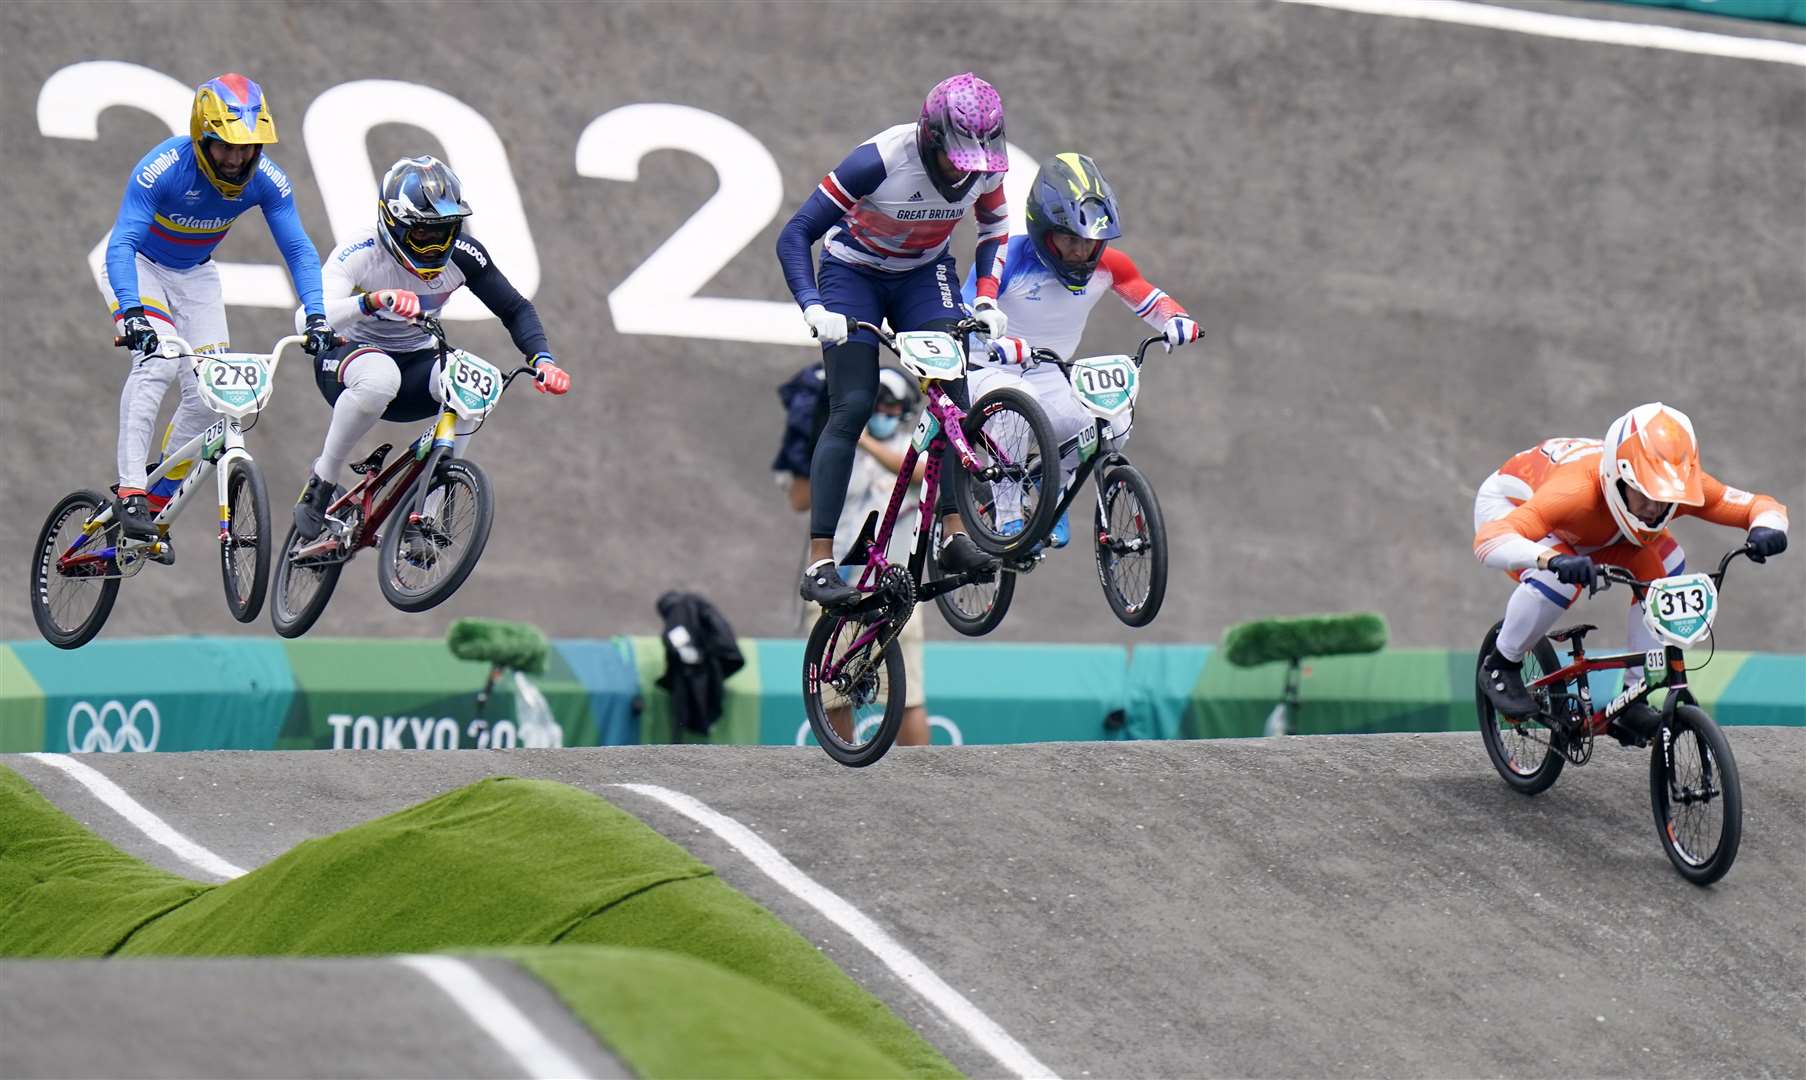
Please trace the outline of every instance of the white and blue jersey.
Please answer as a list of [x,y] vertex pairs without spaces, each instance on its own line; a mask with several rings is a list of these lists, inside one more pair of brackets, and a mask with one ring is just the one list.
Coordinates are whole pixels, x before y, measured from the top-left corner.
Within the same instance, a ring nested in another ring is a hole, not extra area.
[[[1064,358],[1071,358],[1079,346],[1090,313],[1103,295],[1113,291],[1136,316],[1158,331],[1175,315],[1186,315],[1185,310],[1167,294],[1146,281],[1133,261],[1118,248],[1107,247],[1085,288],[1074,293],[1038,257],[1026,235],[1017,235],[1008,240],[1001,277],[995,297],[1001,311],[1007,316],[1010,336],[1022,338],[1034,347],[1050,349]],[[968,305],[977,297],[979,281],[969,273],[963,287],[963,296]]]
[[206,263],[237,217],[254,206],[261,207],[273,238],[284,259],[307,313],[323,313],[319,258],[299,219],[289,178],[265,153],[259,155],[256,171],[240,199],[226,199],[203,174],[196,161],[194,145],[186,134],[162,141],[139,162],[128,181],[106,252],[106,274],[118,308],[142,307],[135,256],[141,255],[160,266],[184,271]]
[[856,147],[820,184],[781,232],[777,245],[780,263],[797,303],[804,308],[822,301],[809,251],[818,238],[823,242],[823,258],[882,274],[903,274],[932,265],[946,254],[954,228],[971,208],[979,231],[974,262],[979,271],[980,291],[993,292],[1008,225],[1001,172],[976,175],[954,202],[942,197],[919,154],[914,122],[891,127]]

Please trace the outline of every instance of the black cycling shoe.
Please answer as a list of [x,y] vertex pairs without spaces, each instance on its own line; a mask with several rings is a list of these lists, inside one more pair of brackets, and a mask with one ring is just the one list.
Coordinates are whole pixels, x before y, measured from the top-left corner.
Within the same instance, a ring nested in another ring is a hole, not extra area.
[[948,575],[995,570],[998,564],[997,558],[984,552],[966,533],[955,534],[942,544],[938,557],[938,564],[942,572]]
[[146,496],[142,493],[134,493],[117,499],[114,516],[124,536],[130,539],[148,541],[157,539],[160,534],[148,505]]
[[303,540],[310,542],[318,538],[325,528],[325,513],[335,496],[336,485],[310,472],[310,476],[294,509],[294,520],[297,533]]
[[832,559],[820,561],[806,569],[802,575],[800,592],[803,599],[817,604],[826,610],[832,610],[850,605],[858,601],[862,595],[857,588],[842,579]]
[[1521,675],[1521,662],[1513,663],[1502,657],[1495,648],[1483,660],[1478,676],[1479,686],[1496,710],[1507,717],[1524,718],[1535,715],[1538,710],[1534,700],[1526,688]]
[[1630,705],[1613,720],[1613,734],[1623,745],[1641,747],[1647,745],[1659,732],[1662,720],[1661,713],[1646,702],[1637,702]]

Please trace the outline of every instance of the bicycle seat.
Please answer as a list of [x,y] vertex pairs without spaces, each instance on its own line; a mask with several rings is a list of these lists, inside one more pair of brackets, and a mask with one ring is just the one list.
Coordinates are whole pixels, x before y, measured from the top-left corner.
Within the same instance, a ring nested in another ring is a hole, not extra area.
[[1571,639],[1577,639],[1588,633],[1598,629],[1595,625],[1582,624],[1549,632],[1546,636],[1550,641],[1561,642]]
[[375,472],[382,467],[385,457],[392,449],[392,444],[384,443],[375,449],[364,461],[349,465],[354,474],[363,475]]

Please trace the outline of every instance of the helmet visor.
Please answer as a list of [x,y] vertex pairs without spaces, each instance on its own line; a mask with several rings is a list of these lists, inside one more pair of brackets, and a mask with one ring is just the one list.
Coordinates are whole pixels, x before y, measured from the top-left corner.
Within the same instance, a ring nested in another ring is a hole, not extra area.
[[444,254],[450,247],[459,230],[459,220],[413,225],[404,232],[404,241],[409,249],[418,254],[431,256]]
[[1002,131],[989,136],[981,136],[962,130],[956,121],[948,120],[942,132],[942,147],[955,168],[965,173],[980,172],[1007,172],[1008,158],[1004,149]]

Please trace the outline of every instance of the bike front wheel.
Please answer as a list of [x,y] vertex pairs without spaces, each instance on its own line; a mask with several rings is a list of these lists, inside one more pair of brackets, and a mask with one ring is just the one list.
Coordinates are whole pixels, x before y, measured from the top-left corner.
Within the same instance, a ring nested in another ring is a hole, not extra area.
[[119,527],[113,523],[101,528],[89,525],[91,519],[110,504],[108,497],[91,490],[79,490],[64,497],[49,514],[34,545],[30,584],[30,602],[34,620],[42,636],[55,647],[74,650],[90,641],[104,625],[115,602],[120,583],[117,566],[107,551],[119,543]]
[[247,458],[236,458],[227,465],[225,515],[220,543],[222,581],[229,611],[238,622],[249,623],[261,613],[270,575],[271,545],[269,537],[269,512],[265,484],[254,462]]
[[[1567,759],[1554,745],[1558,734],[1549,722],[1552,708],[1566,708],[1566,685],[1532,691],[1540,709],[1537,716],[1517,721],[1500,716],[1480,686],[1481,666],[1494,647],[1501,624],[1495,624],[1485,637],[1477,659],[1475,688],[1478,725],[1490,760],[1505,783],[1524,795],[1535,795],[1555,784]],[[1559,669],[1560,663],[1554,648],[1547,638],[1539,639],[1525,659],[1522,675],[1526,684]]]
[[1051,527],[1059,497],[1060,465],[1058,447],[1045,413],[1029,394],[1006,386],[985,394],[966,416],[962,430],[983,468],[995,474],[986,480],[955,464],[949,482],[969,535],[982,550],[994,555],[1012,555],[1029,550]]
[[421,519],[417,524],[405,520],[412,507],[411,497],[398,507],[385,530],[380,550],[379,584],[384,597],[397,609],[409,612],[425,611],[445,601],[463,584],[475,567],[487,543],[493,519],[492,492],[485,474],[473,461],[449,458],[439,466],[429,485]]
[[[934,596],[935,604],[949,625],[960,634],[973,637],[986,635],[999,625],[1007,613],[1013,598],[1017,575],[1000,568],[990,581],[974,582]],[[928,581],[938,581],[944,577],[934,556],[940,536],[940,528],[938,522],[934,527],[934,539],[925,562],[925,573]]]
[[1120,622],[1131,627],[1147,626],[1158,615],[1167,589],[1168,548],[1163,516],[1150,483],[1132,464],[1123,463],[1099,478],[1099,504],[1096,511],[1095,554],[1101,587],[1111,609]]
[[1694,885],[1710,885],[1725,876],[1735,859],[1741,840],[1742,795],[1738,769],[1729,743],[1720,728],[1703,710],[1691,705],[1679,704],[1652,747],[1650,765],[1650,796],[1657,828],[1664,849],[1677,871]]
[[879,761],[895,742],[905,712],[906,674],[901,652],[895,641],[878,647],[888,628],[884,623],[865,624],[859,618],[824,614],[818,619],[807,642],[804,657],[804,699],[808,722],[820,746],[836,761],[850,767],[864,767]]

